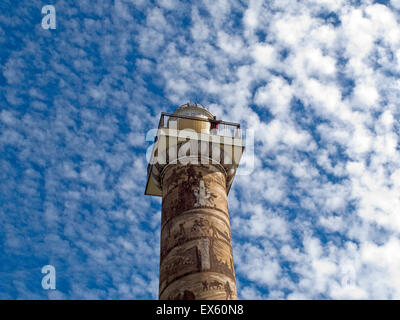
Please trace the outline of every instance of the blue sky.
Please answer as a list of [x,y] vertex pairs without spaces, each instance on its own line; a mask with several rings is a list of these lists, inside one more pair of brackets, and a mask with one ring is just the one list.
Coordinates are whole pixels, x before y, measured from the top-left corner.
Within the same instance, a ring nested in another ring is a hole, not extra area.
[[[239,299],[400,299],[400,149],[399,145],[400,85],[400,1],[287,0],[267,1],[187,1],[170,0],[148,1],[16,1],[2,0],[0,6],[0,299],[156,299],[158,294],[160,199],[145,196],[147,131],[156,127],[161,111],[172,112],[178,105],[191,101],[203,104],[221,119],[240,123],[255,132],[254,170],[250,173],[240,167],[229,195],[234,253]],[[43,290],[41,268],[48,263],[56,268],[57,290]],[[43,5],[55,5],[57,24],[55,30],[44,30],[41,25]]]

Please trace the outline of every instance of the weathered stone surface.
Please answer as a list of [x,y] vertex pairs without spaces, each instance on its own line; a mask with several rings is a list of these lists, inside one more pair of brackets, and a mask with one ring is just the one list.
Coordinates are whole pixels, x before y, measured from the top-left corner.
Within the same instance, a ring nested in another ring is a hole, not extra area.
[[183,165],[177,164],[169,167],[163,175],[162,186],[163,195],[161,236],[160,275],[159,299],[236,299],[237,297],[227,200],[225,175],[218,166],[210,164],[206,165]]

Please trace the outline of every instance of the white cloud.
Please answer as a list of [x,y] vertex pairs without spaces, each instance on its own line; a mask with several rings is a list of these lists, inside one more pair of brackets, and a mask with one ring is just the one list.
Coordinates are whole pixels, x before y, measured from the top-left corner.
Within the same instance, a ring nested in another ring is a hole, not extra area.
[[[400,156],[398,147],[400,31],[398,15],[399,2],[392,0],[390,6],[364,1],[357,5],[342,1],[252,1],[248,3],[221,1],[185,4],[172,0],[159,0],[156,5],[135,1],[117,1],[114,6],[104,1],[90,6],[82,0],[76,9],[63,4],[63,12],[69,19],[68,28],[57,34],[54,46],[40,28],[34,31],[35,41],[28,40],[15,47],[5,47],[2,88],[4,107],[0,114],[0,146],[7,156],[0,158],[1,176],[8,183],[1,188],[2,222],[5,240],[4,252],[24,256],[28,252],[52,252],[52,258],[69,265],[63,270],[70,275],[70,291],[53,293],[52,298],[157,298],[158,246],[160,199],[143,198],[146,170],[144,156],[146,131],[155,126],[161,111],[171,111],[177,105],[193,99],[207,106],[221,119],[240,122],[243,128],[255,129],[255,167],[251,174],[237,176],[229,196],[237,275],[241,298],[317,299],[399,298],[399,260]],[[1,23],[10,24],[10,31],[0,37],[18,37],[12,28],[28,16],[22,6],[13,20],[0,14]],[[13,297],[41,297],[16,279],[17,293],[7,293]],[[98,284],[98,288],[88,289],[94,276]],[[84,20],[75,18],[78,11],[85,16]],[[40,231],[49,233],[44,241]],[[43,231],[44,226],[54,231]]]
[[270,82],[265,86],[258,89],[254,99],[255,103],[268,108],[274,116],[287,116],[290,111],[290,104],[293,97],[293,91],[290,85],[283,79],[279,77],[271,77]]
[[391,0],[390,3],[394,8],[399,9],[400,9],[400,1],[398,0]]

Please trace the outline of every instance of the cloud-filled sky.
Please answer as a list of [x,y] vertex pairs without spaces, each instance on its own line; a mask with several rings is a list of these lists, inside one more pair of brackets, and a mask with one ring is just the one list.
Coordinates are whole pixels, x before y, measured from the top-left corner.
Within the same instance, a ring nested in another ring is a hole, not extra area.
[[[160,216],[161,198],[144,196],[146,177],[146,152],[152,142],[146,140],[147,131],[156,128],[161,111],[171,112],[178,106],[189,101],[200,102],[221,119],[238,123],[255,132],[254,167],[251,173],[240,167],[229,195],[235,265],[239,299],[400,299],[400,1],[322,0],[231,1],[209,0],[191,2],[174,0],[141,1],[137,0],[21,1],[1,0],[0,13],[0,299],[157,299],[158,292]],[[57,290],[44,290],[41,285],[43,265],[56,267]],[[43,29],[41,8],[49,3],[56,8],[56,29]]]

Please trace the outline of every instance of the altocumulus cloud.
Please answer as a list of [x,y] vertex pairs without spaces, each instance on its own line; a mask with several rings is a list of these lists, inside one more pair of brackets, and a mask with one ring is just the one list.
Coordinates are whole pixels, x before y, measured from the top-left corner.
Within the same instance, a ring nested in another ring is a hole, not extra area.
[[[400,79],[400,1],[283,1],[205,1],[189,3],[175,0],[143,1],[53,1],[57,14],[56,30],[41,29],[41,1],[2,1],[0,15],[0,255],[0,299],[142,299],[157,298],[158,284],[160,200],[144,196],[146,165],[146,132],[156,126],[160,111],[171,111],[178,105],[191,100],[207,106],[220,118],[239,122],[255,131],[255,167],[251,174],[238,174],[229,197],[239,298],[245,299],[352,299],[357,298],[400,299],[400,155],[399,151]],[[57,290],[46,291],[41,288],[41,266],[53,264],[57,271]]]

